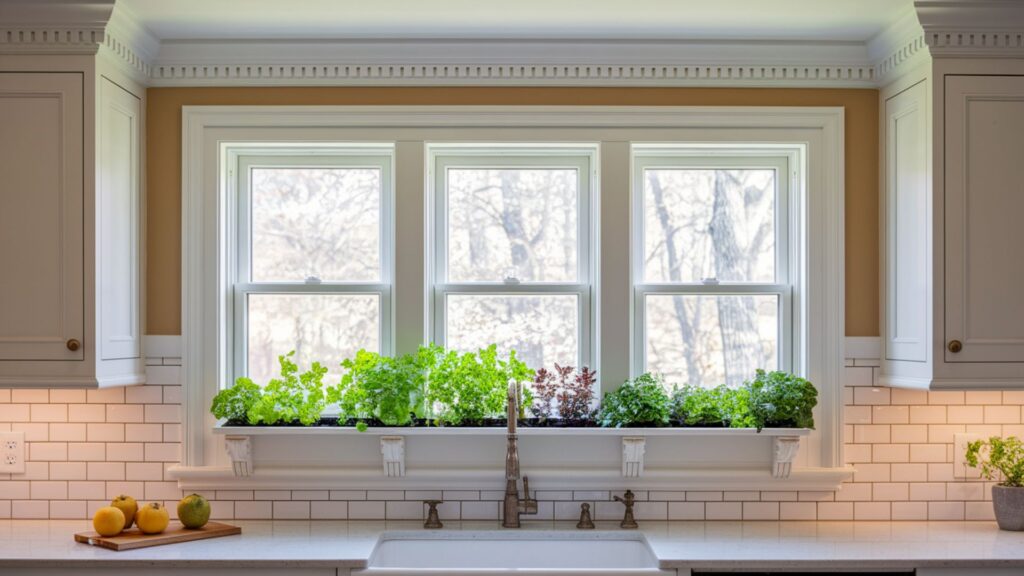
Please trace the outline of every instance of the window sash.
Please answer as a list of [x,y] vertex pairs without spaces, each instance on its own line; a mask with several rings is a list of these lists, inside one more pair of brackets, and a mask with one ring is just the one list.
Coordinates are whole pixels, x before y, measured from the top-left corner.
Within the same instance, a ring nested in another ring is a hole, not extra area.
[[[800,222],[789,199],[794,196],[796,155],[769,149],[725,147],[718,148],[651,146],[633,146],[632,161],[633,170],[632,199],[634,233],[633,238],[633,359],[631,373],[635,376],[647,371],[646,299],[648,295],[774,295],[778,297],[778,369],[792,371],[797,364],[794,328],[794,284],[796,277],[789,263],[797,261],[796,248],[789,239],[800,235],[791,230],[791,223]],[[644,220],[645,198],[645,172],[649,169],[685,170],[690,169],[744,169],[772,168],[776,174],[775,223],[775,282],[744,282],[715,279],[711,282],[644,282],[645,249],[646,245]]]
[[[248,296],[261,294],[302,295],[373,295],[379,298],[380,316],[377,335],[382,354],[393,354],[393,291],[392,287],[394,254],[394,154],[392,146],[370,146],[284,147],[261,146],[229,151],[228,155],[229,177],[229,226],[234,230],[228,235],[234,242],[229,270],[232,357],[230,363],[231,381],[248,373]],[[379,225],[380,269],[378,282],[340,281],[322,280],[318,283],[295,281],[256,282],[251,280],[251,261],[253,250],[251,232],[251,203],[250,176],[253,168],[371,168],[379,170],[381,175],[380,221]]]
[[[482,145],[441,145],[429,147],[428,177],[432,228],[428,233],[428,249],[432,262],[431,302],[432,320],[431,333],[434,341],[443,345],[447,342],[447,299],[449,295],[482,295],[505,296],[534,295],[577,295],[578,365],[595,368],[596,347],[593,328],[596,324],[592,280],[597,243],[593,228],[594,184],[596,180],[596,147],[561,145],[538,148],[534,146]],[[449,168],[470,168],[519,169],[542,168],[567,168],[576,170],[578,175],[577,222],[577,282],[545,282],[521,281],[514,283],[499,281],[487,282],[483,281],[451,283],[447,281],[448,261],[448,226],[447,175]]]

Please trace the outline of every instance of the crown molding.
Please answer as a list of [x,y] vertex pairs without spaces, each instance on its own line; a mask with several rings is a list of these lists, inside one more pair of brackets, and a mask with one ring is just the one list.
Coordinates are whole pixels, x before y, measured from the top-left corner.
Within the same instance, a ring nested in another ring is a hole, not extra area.
[[925,40],[933,57],[1002,58],[1024,58],[1024,2],[1017,0],[915,0],[915,9],[925,34]]
[[715,41],[590,39],[491,39],[269,40],[191,41],[159,40],[122,6],[114,7],[114,0],[5,0],[0,5],[0,54],[97,54],[141,84],[155,86],[324,86],[415,85],[610,86],[726,86],[745,87],[864,88],[884,86],[933,57],[1024,58],[1024,0],[918,0],[899,20],[866,42]]
[[670,85],[803,86],[861,87],[873,85],[874,68],[867,61],[864,45],[856,43],[764,42],[703,42],[668,40],[633,41],[598,39],[551,40],[535,39],[461,40],[457,39],[399,40],[226,41],[163,42],[151,76],[151,85],[334,85]]
[[929,59],[929,54],[923,30],[913,9],[908,9],[898,20],[867,42],[868,57],[875,65],[875,76],[879,86],[885,86]]

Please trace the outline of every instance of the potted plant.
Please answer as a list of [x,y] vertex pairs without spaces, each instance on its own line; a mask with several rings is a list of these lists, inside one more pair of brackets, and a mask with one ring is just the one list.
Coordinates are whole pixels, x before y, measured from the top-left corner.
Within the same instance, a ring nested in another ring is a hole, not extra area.
[[789,428],[814,428],[813,410],[817,403],[817,391],[813,384],[805,379],[787,372],[779,371],[767,372],[758,368],[754,379],[745,383],[744,388],[748,391],[752,425],[759,431],[766,427]]
[[661,379],[649,373],[645,373],[632,380],[628,380],[616,390],[605,395],[598,417],[601,426],[614,428],[645,426],[657,427],[669,425],[672,411],[671,400]]
[[992,487],[993,506],[996,519],[1000,529],[1011,531],[1024,531],[1024,445],[1019,438],[1013,436],[1005,438],[994,436],[986,440],[980,440],[969,443],[966,453],[966,461],[971,466],[980,469],[982,476],[988,480],[996,479],[1001,477],[1002,481]]
[[578,371],[572,366],[561,366],[556,363],[552,372],[543,367],[536,372],[532,387],[534,401],[530,410],[539,425],[550,424],[558,416],[557,422],[564,426],[586,426],[592,423],[595,411],[592,405],[597,372],[585,367]]
[[303,426],[311,426],[318,422],[326,404],[322,381],[328,369],[317,362],[313,362],[310,370],[300,373],[297,364],[291,360],[296,352],[292,351],[285,355],[279,356],[280,378],[272,379],[263,389],[247,378],[239,378],[234,386],[220,391],[213,399],[211,410],[215,417],[225,419],[232,424],[267,425],[292,425],[297,423]]
[[680,388],[675,389],[672,395],[672,423],[676,426],[749,428],[755,425],[750,406],[750,390],[746,387],[733,389],[723,385],[711,389],[687,385]]

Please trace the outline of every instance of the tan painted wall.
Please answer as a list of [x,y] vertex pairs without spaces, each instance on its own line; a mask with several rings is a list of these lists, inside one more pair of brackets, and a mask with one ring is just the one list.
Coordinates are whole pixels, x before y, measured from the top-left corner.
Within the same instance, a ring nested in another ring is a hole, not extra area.
[[147,334],[179,334],[181,330],[181,106],[186,105],[594,105],[843,106],[846,111],[846,330],[847,336],[877,336],[879,311],[878,265],[878,92],[872,90],[665,88],[338,88],[309,87],[305,88],[158,88],[148,89],[147,126],[148,261],[147,284]]

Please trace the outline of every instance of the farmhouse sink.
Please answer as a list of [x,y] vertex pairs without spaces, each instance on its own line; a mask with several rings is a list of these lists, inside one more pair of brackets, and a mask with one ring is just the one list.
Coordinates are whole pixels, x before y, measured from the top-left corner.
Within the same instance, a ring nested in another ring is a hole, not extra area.
[[440,531],[436,532],[392,532],[383,534],[375,547],[365,570],[352,573],[381,576],[433,576],[456,574],[460,576],[487,576],[505,574],[528,574],[532,576],[556,575],[561,576],[592,574],[608,576],[646,576],[672,573],[659,570],[657,560],[643,536],[635,533],[609,532],[570,533],[547,531],[510,532],[506,531]]

